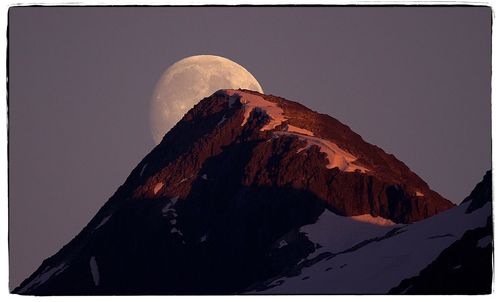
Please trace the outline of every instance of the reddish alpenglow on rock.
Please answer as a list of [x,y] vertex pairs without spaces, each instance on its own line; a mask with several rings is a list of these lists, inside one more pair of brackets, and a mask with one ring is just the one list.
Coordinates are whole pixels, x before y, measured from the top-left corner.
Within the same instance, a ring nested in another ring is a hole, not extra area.
[[[220,90],[194,107],[163,140],[159,146],[143,160],[141,167],[147,166],[140,177],[144,181],[135,191],[134,198],[162,198],[173,196],[185,198],[193,191],[192,187],[203,174],[210,175],[211,187],[225,189],[229,181],[237,181],[236,186],[286,188],[307,191],[326,203],[336,213],[349,216],[367,214],[405,223],[417,221],[453,207],[453,204],[435,192],[403,163],[379,148],[366,142],[348,127],[332,117],[312,111],[296,102],[247,90]],[[228,175],[238,175],[237,179],[227,180]],[[173,162],[166,162],[167,158],[172,158]],[[161,183],[163,190],[158,189]]]

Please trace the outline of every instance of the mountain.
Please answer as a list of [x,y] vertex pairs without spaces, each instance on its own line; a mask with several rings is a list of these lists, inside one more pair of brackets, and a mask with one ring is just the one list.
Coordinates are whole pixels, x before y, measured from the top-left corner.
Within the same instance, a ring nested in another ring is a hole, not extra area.
[[[462,221],[469,221],[473,219],[477,219],[477,224],[472,224],[460,238],[440,253],[438,257],[416,276],[402,281],[400,285],[392,289],[389,293],[428,294],[490,294],[492,290],[492,282],[493,268],[492,264],[493,248],[492,193],[492,174],[490,169],[486,174],[481,182],[476,186],[472,192],[462,203],[460,207],[465,214]],[[476,218],[472,218],[476,214]]]
[[366,142],[348,127],[330,116],[317,113],[297,103],[278,97],[245,90],[221,90],[199,102],[135,168],[125,182],[98,212],[83,230],[57,253],[43,262],[41,266],[12,292],[33,295],[125,294],[219,294],[241,293],[287,271],[321,248],[318,243],[299,230],[312,224],[317,225],[320,236],[343,237],[345,249],[361,236],[346,231],[354,222],[353,230],[378,238],[390,237],[403,231],[394,226],[416,222],[454,207],[452,203],[435,192],[403,163],[378,147]]
[[[294,293],[311,294],[491,294],[492,274],[492,214],[491,171],[489,171],[467,199],[459,206],[429,218],[410,224],[391,225],[387,224],[378,225],[336,215],[326,210],[315,223],[304,226],[294,233],[304,233],[318,248],[295,265],[290,266],[280,274],[263,282],[257,283],[248,288],[248,293],[275,294]],[[325,233],[324,229],[341,229],[346,232],[332,236]],[[284,244],[291,234],[287,234],[281,238],[283,253],[288,246]]]

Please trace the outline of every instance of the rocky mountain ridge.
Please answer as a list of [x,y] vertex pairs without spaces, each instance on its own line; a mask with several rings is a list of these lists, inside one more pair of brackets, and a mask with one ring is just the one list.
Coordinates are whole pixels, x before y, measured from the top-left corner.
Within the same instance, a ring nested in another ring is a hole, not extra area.
[[[378,224],[410,223],[424,219],[451,208],[453,204],[435,192],[403,163],[376,146],[367,143],[348,127],[331,117],[317,113],[299,104],[282,98],[246,90],[221,90],[198,102],[136,167],[124,183],[77,236],[57,253],[43,262],[39,269],[13,291],[22,294],[48,295],[77,294],[166,294],[229,293],[244,292],[250,285],[281,273],[285,268],[295,264],[317,248],[304,234],[294,234],[295,248],[277,258],[274,252],[279,238],[317,220],[325,211]],[[327,234],[343,230],[324,229]]]

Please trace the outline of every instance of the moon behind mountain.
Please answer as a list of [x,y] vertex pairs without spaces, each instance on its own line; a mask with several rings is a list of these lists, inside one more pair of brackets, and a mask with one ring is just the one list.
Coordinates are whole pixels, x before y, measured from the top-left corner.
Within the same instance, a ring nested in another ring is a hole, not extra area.
[[160,143],[164,135],[198,102],[205,97],[209,96],[219,89],[236,89],[240,88],[252,90],[263,93],[261,86],[251,73],[238,64],[228,59],[222,57],[210,55],[198,55],[185,58],[170,66],[163,74],[157,84],[154,91],[151,102],[150,121],[152,135],[156,144]]

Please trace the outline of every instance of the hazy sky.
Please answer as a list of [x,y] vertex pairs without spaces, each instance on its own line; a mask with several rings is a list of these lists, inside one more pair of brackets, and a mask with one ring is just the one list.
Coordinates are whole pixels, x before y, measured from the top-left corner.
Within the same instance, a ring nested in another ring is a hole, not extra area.
[[259,81],[265,92],[298,101],[314,110],[331,115],[348,125],[368,142],[378,145],[404,162],[435,190],[455,202],[461,202],[491,165],[490,77],[491,73],[491,10],[485,7],[397,7],[247,8],[34,8],[10,8],[9,16],[9,185],[11,285],[16,286],[39,266],[42,260],[56,252],[80,231],[154,145],[149,128],[149,102],[156,82],[168,66],[185,57],[200,54],[213,54],[229,58],[247,68]]

